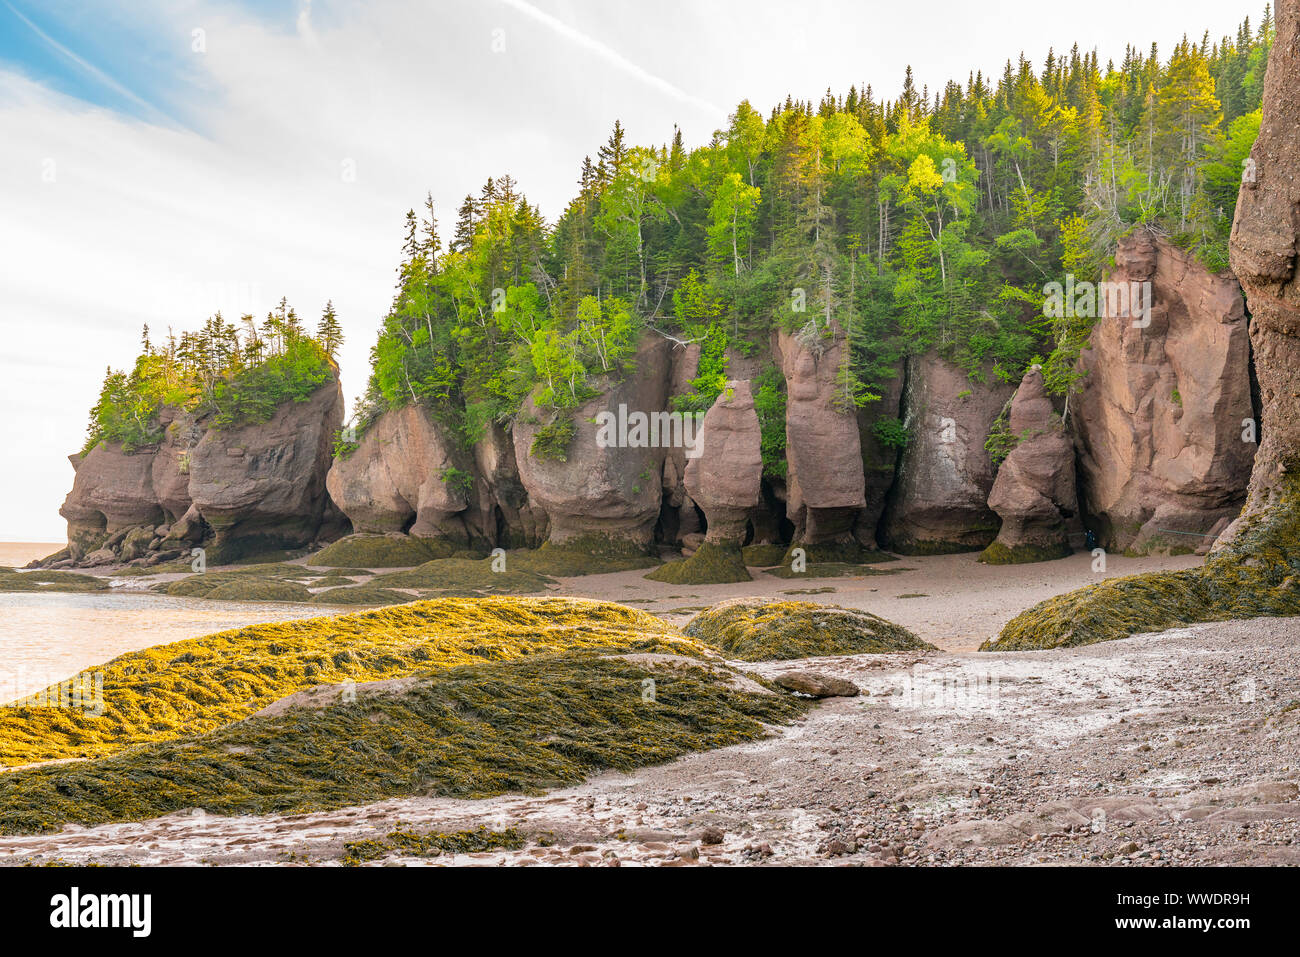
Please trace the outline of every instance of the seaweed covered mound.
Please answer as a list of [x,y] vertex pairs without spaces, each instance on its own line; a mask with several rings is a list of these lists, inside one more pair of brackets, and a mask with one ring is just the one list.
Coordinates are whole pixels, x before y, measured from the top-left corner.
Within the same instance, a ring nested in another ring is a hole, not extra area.
[[308,559],[308,564],[320,567],[394,568],[421,565],[433,559],[451,557],[454,547],[444,541],[401,535],[353,534],[332,543]]
[[603,539],[588,537],[579,539],[572,539],[561,546],[548,542],[536,549],[512,551],[507,556],[508,567],[556,577],[576,577],[646,568],[659,564],[658,560],[632,547],[620,548]]
[[778,544],[753,544],[742,547],[742,557],[747,566],[763,568],[773,567],[779,565],[785,556],[788,547]]
[[0,708],[0,767],[64,758],[98,757],[132,745],[203,733],[249,716],[280,698],[316,685],[407,677],[474,662],[511,660],[536,655],[586,649],[615,652],[662,651],[697,657],[708,653],[657,617],[613,603],[557,598],[435,599],[347,615],[258,625],[128,653],[83,674],[102,673],[102,711],[54,706],[62,699],[57,685],[33,704]]
[[649,580],[677,584],[725,584],[752,580],[739,547],[715,544],[706,541],[687,559],[666,563],[643,576]]
[[480,594],[522,594],[544,592],[553,581],[544,575],[521,568],[507,561],[504,567],[491,559],[444,558],[427,562],[415,568],[376,576],[369,584],[373,587],[391,589],[395,588],[426,589],[469,595]]
[[63,571],[18,572],[12,569],[0,569],[0,592],[89,592],[107,590],[109,585],[105,579],[95,576]]
[[719,650],[729,658],[751,661],[780,660],[842,654],[883,653],[932,648],[909,630],[865,611],[801,601],[774,601],[757,598],[739,598],[722,602],[696,615],[684,627],[685,634]]
[[[754,683],[742,688],[705,663],[659,668],[655,655],[610,656],[588,648],[436,670],[426,677],[368,687],[326,689],[317,701],[270,709],[207,734],[145,745],[90,762],[38,767],[0,775],[0,834],[49,830],[66,823],[91,824],[148,818],[195,807],[219,814],[299,813],[414,795],[442,795],[471,798],[573,785],[605,769],[626,771],[686,754],[764,737],[767,725],[789,721],[806,706]],[[617,635],[625,621],[605,605],[592,621],[607,620]]]
[[[311,599],[313,603],[329,605],[365,605],[380,606],[406,603],[415,600],[408,594],[367,584],[360,585],[341,585],[316,593]],[[317,582],[322,585],[335,583]]]
[[175,597],[187,597],[217,600],[297,602],[310,602],[312,595],[303,583],[320,575],[302,566],[285,563],[251,565],[214,572],[190,575],[184,578],[155,585],[153,590]]
[[1234,540],[1215,553],[1200,567],[1174,572],[1157,572],[1107,580],[1043,601],[1013,618],[996,638],[984,643],[982,651],[1030,650],[1082,645],[1203,622],[1264,617],[1300,615],[1300,497],[1293,478],[1282,501],[1247,518]]
[[1067,542],[1047,545],[1032,543],[1017,543],[1009,546],[999,541],[994,541],[980,554],[979,561],[987,564],[1002,565],[1035,563],[1068,557],[1073,551]]

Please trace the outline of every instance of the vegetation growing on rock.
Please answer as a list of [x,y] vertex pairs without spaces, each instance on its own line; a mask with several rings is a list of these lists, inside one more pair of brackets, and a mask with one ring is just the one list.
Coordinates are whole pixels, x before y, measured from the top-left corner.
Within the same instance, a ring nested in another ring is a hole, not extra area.
[[493,559],[473,560],[447,558],[431,561],[409,570],[386,573],[375,577],[369,584],[377,588],[413,588],[473,594],[520,594],[544,592],[553,580],[541,574],[507,564],[504,569],[496,571]]
[[1203,622],[1262,617],[1300,615],[1300,493],[1297,481],[1289,476],[1282,502],[1247,519],[1234,540],[1211,556],[1202,567],[1172,572],[1159,572],[1106,580],[1040,603],[1013,618],[996,638],[980,647],[985,651],[1040,649],[1088,644]]
[[740,598],[719,603],[693,617],[683,629],[686,635],[718,649],[729,658],[749,661],[780,660],[831,655],[892,652],[927,649],[932,647],[905,628],[865,611],[800,601],[772,601],[755,598]]
[[[548,416],[530,454],[564,460],[575,426],[571,412],[591,397],[595,380],[626,371],[643,327],[699,344],[698,367],[674,405],[681,410],[708,408],[728,376],[728,362],[764,349],[774,328],[822,338],[838,327],[851,341],[837,375],[847,408],[878,399],[901,354],[936,350],[970,374],[1016,381],[1036,354],[1047,355],[1045,373],[1054,394],[1066,390],[1092,319],[1044,320],[1042,278],[1068,272],[1095,281],[1117,238],[1137,225],[1153,226],[1221,269],[1243,160],[1258,128],[1263,68],[1274,30],[1268,18],[1212,45],[1182,41],[1165,57],[1131,47],[1121,63],[1100,64],[1096,53],[1049,54],[1040,72],[1023,56],[995,78],[976,73],[925,96],[909,70],[896,99],[855,88],[811,102],[788,99],[766,115],[744,100],[710,144],[689,151],[679,132],[670,144],[632,144],[619,123],[595,156],[582,160],[578,193],[551,226],[510,176],[494,177],[459,207],[453,237],[444,245],[431,199],[423,216],[408,212],[399,287],[374,348],[374,371],[359,416],[361,428],[388,409],[420,401],[472,444],[493,421],[508,422],[530,392]],[[784,476],[784,381],[774,369],[757,373],[755,403],[763,428],[764,474]],[[882,418],[880,440],[899,446],[907,439],[900,422]],[[807,302],[793,302],[790,290],[806,291]]]
[[756,544],[742,547],[742,557],[747,566],[762,568],[772,567],[780,564],[784,559],[787,550],[787,546],[776,544]]
[[242,327],[226,322],[218,312],[197,332],[186,332],[159,348],[151,342],[147,325],[142,336],[142,350],[130,372],[108,370],[97,404],[92,408],[85,448],[86,453],[101,441],[121,443],[126,450],[159,442],[163,437],[159,414],[164,405],[183,409],[200,417],[209,415],[217,428],[266,421],[283,402],[304,400],[334,375],[333,356],[343,341],[332,305],[327,305],[315,337],[307,333],[293,308],[283,299],[259,327],[252,315],[241,316]]
[[633,548],[619,549],[607,539],[583,539],[566,542],[563,546],[547,542],[535,550],[521,550],[509,552],[506,559],[508,568],[521,569],[545,576],[564,577],[576,577],[645,568],[658,564],[658,560]]
[[1066,543],[1052,546],[1024,543],[1011,546],[995,541],[985,548],[978,560],[984,563],[1001,565],[1043,562],[1066,557],[1072,553],[1071,547]]
[[390,589],[365,584],[361,585],[335,587],[315,593],[310,600],[314,603],[332,605],[366,605],[381,606],[406,603],[414,600],[411,595]]
[[646,579],[675,584],[715,584],[739,582],[752,580],[741,552],[740,548],[716,544],[706,541],[700,545],[694,553],[686,559],[669,562],[646,574]]
[[62,571],[17,572],[12,569],[0,570],[0,592],[87,592],[107,590],[109,586],[106,580],[99,577]]
[[403,535],[385,535],[353,534],[332,543],[307,560],[311,566],[334,567],[388,568],[420,565],[433,559],[450,557],[454,550],[449,543]]

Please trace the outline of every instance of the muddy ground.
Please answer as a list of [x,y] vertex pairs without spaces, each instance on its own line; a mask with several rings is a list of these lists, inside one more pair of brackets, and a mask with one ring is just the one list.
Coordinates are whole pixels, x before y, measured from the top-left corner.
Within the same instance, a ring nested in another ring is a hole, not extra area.
[[443,857],[383,856],[375,864],[554,864],[587,866],[747,864],[902,865],[937,864],[1063,864],[1143,866],[1300,863],[1300,619],[1267,619],[1206,625],[1076,649],[1000,654],[950,653],[842,657],[744,666],[772,677],[788,670],[812,669],[850,679],[864,690],[861,697],[830,699],[765,741],[700,754],[628,775],[608,773],[575,788],[536,797],[507,796],[489,800],[405,799],[351,809],[286,817],[221,818],[194,812],[143,823],[69,829],[57,835],[0,838],[0,861],[123,864],[338,864],[350,841],[382,841],[392,830],[439,831],[518,828],[526,840],[521,850]]

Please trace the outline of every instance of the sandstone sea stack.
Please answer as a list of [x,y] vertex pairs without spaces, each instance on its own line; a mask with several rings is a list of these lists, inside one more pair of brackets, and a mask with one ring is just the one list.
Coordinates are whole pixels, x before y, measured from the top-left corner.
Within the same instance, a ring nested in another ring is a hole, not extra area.
[[1126,285],[1148,283],[1152,295],[1148,317],[1128,311],[1099,317],[1079,364],[1085,374],[1071,418],[1078,442],[1081,497],[1088,520],[1103,547],[1140,553],[1192,551],[1240,512],[1256,446],[1255,412],[1251,402],[1249,333],[1241,290],[1232,275],[1210,273],[1189,254],[1141,231],[1121,241],[1109,281]]
[[999,468],[988,502],[1002,522],[997,538],[980,557],[989,564],[1012,564],[1059,558],[1071,553],[1069,538],[1072,525],[1077,527],[1077,506],[1073,444],[1046,391],[1040,367],[1034,366],[1026,373],[1009,407],[1008,433],[1015,444]]
[[979,382],[939,356],[928,354],[909,358],[903,416],[909,436],[884,521],[886,546],[907,555],[981,550],[992,542],[999,528],[998,518],[987,503],[994,480],[994,467],[986,444],[991,428],[1012,393],[1012,386],[997,381],[987,369]]

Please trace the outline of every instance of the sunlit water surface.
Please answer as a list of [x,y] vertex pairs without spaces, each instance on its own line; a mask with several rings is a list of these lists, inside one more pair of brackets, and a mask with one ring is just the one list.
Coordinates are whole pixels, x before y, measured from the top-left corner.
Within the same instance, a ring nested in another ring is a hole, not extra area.
[[341,609],[297,604],[228,602],[166,596],[144,592],[120,593],[0,593],[0,705],[38,691],[90,667],[106,662],[122,653],[258,623],[336,614]]

